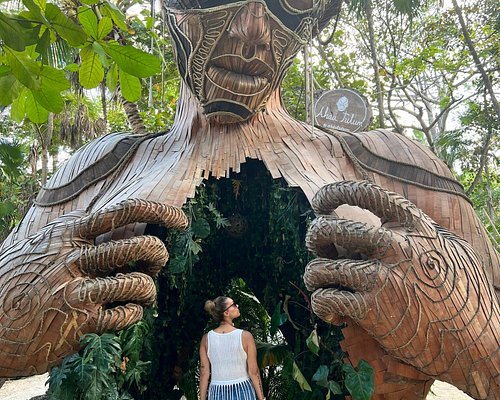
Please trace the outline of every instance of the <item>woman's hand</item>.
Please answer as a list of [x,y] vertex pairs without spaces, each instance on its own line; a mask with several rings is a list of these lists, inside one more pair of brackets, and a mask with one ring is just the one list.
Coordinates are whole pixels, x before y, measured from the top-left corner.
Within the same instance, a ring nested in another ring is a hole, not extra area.
[[[94,238],[111,230],[133,223],[148,223],[164,225],[169,228],[182,229],[187,226],[187,218],[180,209],[153,202],[132,199],[90,214],[75,212],[64,215],[53,221],[37,233],[6,248],[0,253],[0,376],[8,377],[23,376],[45,372],[64,357],[78,350],[80,337],[84,334],[120,330],[140,320],[143,314],[142,306],[154,303],[156,296],[156,289],[152,278],[165,264],[168,259],[168,253],[164,245],[157,237],[141,236],[94,245]],[[129,272],[126,265],[138,260],[138,271]]]
[[[304,280],[309,290],[313,291],[312,306],[315,313],[325,321],[334,324],[342,324],[345,316],[352,319],[376,339],[389,354],[413,366],[432,377],[450,382],[477,398],[492,396],[500,370],[499,346],[500,312],[493,288],[486,276],[480,258],[466,241],[439,226],[406,198],[366,182],[343,182],[326,186],[319,191],[312,202],[318,218],[311,224],[306,240],[308,247],[320,257],[310,262],[306,268]],[[345,203],[367,209],[381,218],[382,226],[378,227],[329,215],[335,208]],[[343,247],[352,256],[345,259],[331,259],[334,244]]]

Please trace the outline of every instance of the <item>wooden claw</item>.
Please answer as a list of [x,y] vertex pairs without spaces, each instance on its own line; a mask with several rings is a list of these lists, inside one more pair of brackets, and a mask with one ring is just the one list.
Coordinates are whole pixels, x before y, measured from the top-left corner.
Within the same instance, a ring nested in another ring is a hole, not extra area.
[[97,246],[83,246],[78,263],[82,272],[91,276],[105,276],[126,265],[127,263],[140,260],[145,262],[147,266],[143,271],[153,276],[157,274],[165,265],[168,260],[169,256],[167,249],[161,240],[153,236],[138,236],[133,238],[103,243]]
[[75,232],[81,236],[87,238],[94,238],[100,235],[132,223],[142,223],[159,224],[174,229],[185,229],[188,224],[188,220],[185,214],[180,208],[155,202],[138,199],[128,199],[116,205],[102,209],[85,217],[78,221],[75,221]]
[[338,245],[343,247],[351,252],[357,252],[380,256],[386,255],[391,245],[393,235],[391,231],[384,228],[375,227],[367,224],[355,221],[326,216],[320,216],[313,221],[309,227],[306,237],[306,245],[309,250],[320,257],[330,257],[329,250],[333,245]]
[[375,260],[360,261],[344,259],[340,260],[334,260],[318,258],[311,261],[306,267],[303,279],[307,289],[313,291],[322,287],[330,287],[334,285],[346,287],[355,291],[369,291],[373,289],[376,283],[381,266],[380,262]]
[[388,191],[376,185],[366,181],[344,181],[326,185],[317,192],[312,201],[312,207],[317,215],[330,215],[339,205],[346,204],[362,208],[371,211],[381,219],[382,223],[390,222],[397,222],[406,227],[411,228],[425,215],[412,203],[402,196],[396,193]]
[[356,321],[364,320],[369,308],[363,294],[328,288],[329,289],[320,289],[314,292],[311,297],[311,304],[314,313],[324,321],[333,325],[338,325],[343,323],[343,317],[349,317]]
[[111,331],[116,331],[121,330],[141,320],[143,316],[143,309],[140,305],[134,304],[127,304],[124,306],[120,306],[104,310],[100,310],[98,317],[95,332],[100,333]]
[[131,301],[146,305],[152,304],[156,297],[156,288],[152,278],[148,275],[138,272],[134,272],[129,274],[119,274],[113,277],[85,279],[81,279],[75,283],[66,295],[66,299],[71,304],[80,304],[84,303],[91,304],[104,304],[114,302],[124,302]]

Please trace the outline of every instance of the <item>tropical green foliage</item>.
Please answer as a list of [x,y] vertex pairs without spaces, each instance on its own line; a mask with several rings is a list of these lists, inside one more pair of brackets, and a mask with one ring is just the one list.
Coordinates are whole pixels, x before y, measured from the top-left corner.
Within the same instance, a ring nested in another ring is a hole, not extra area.
[[[139,79],[161,72],[160,60],[152,55],[123,42],[126,38],[127,27],[124,14],[112,3],[87,1],[72,11],[72,15],[66,15],[57,4],[24,0],[23,4],[25,8],[17,13],[8,13],[0,11],[0,36],[1,40],[0,69],[0,105],[11,105],[11,116],[21,121],[26,115],[32,122],[41,123],[47,121],[49,112],[58,113],[62,111],[64,103],[63,93],[71,87],[65,71],[77,73],[79,84],[84,88],[89,89],[97,87],[103,80],[106,72],[108,85],[113,91],[117,81],[121,83],[123,96],[130,101],[137,101],[141,95],[141,85]],[[69,59],[59,60],[59,65],[50,65],[48,55],[57,41],[62,41],[74,49],[73,58],[78,64]]]
[[[24,139],[26,133],[15,123],[5,118],[0,118],[0,134],[5,138],[0,138],[0,241],[6,237],[12,228],[18,223],[30,204],[32,199],[39,187],[36,182],[36,177],[29,173],[30,162],[29,158],[30,150]],[[16,132],[16,135],[11,140],[5,139],[7,132]]]
[[118,335],[107,333],[100,336],[95,334],[88,334],[82,337],[81,341],[82,349],[79,353],[66,358],[60,367],[53,368],[48,381],[49,387],[48,395],[50,400],[131,400],[135,399],[128,391],[135,390],[141,393],[145,390],[143,382],[150,369],[150,362],[141,361],[141,356],[144,346],[144,338],[150,330],[148,323],[144,320],[123,331]]
[[[341,336],[339,329],[318,320],[312,312],[302,279],[303,267],[311,257],[304,247],[304,236],[312,211],[302,192],[288,188],[284,182],[273,180],[260,161],[250,161],[242,166],[241,172],[227,179],[210,179],[198,189],[196,197],[184,207],[196,227],[186,234],[175,234],[167,238],[167,248],[172,249],[171,262],[159,278],[158,316],[151,340],[151,347],[157,350],[151,355],[153,363],[151,380],[146,385],[148,389],[141,398],[154,399],[176,392],[175,386],[190,399],[194,397],[197,389],[198,349],[201,334],[214,327],[203,311],[204,301],[220,294],[229,295],[239,304],[242,316],[238,326],[252,332],[258,343],[258,360],[261,367],[264,390],[271,399],[312,399],[339,398],[349,391],[343,383],[346,377],[342,369],[342,354],[338,343]],[[217,227],[217,220],[228,222],[232,225],[221,224]],[[362,386],[366,393],[372,389]],[[357,396],[355,388],[352,395]]]
[[355,399],[364,400],[368,400],[370,399],[374,389],[373,372],[373,368],[368,363],[363,360],[361,360],[358,365],[357,370],[350,365],[343,365],[343,370],[346,375],[345,385]]

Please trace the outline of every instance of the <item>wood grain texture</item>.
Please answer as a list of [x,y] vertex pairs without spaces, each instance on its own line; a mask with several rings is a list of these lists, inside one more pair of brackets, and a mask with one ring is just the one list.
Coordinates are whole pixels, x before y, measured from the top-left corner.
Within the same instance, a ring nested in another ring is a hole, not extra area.
[[[418,153],[421,161],[418,170],[432,176],[434,180],[421,185],[411,183],[411,175],[398,179],[398,172],[385,175],[388,162],[400,162],[390,153],[376,154],[372,148],[370,156],[389,160],[386,164],[380,163],[380,174],[371,166],[363,171],[363,162],[356,166],[339,141],[345,134],[332,135],[317,129],[315,138],[311,138],[309,127],[293,119],[281,108],[278,95],[269,101],[269,110],[242,124],[212,124],[202,116],[201,110],[191,106],[196,102],[184,87],[179,108],[177,122],[169,132],[147,138],[141,142],[133,156],[119,163],[116,171],[82,191],[74,200],[54,206],[34,206],[26,216],[23,223],[14,231],[6,243],[36,232],[60,214],[91,206],[89,211],[96,211],[130,198],[144,199],[181,206],[189,198],[193,197],[197,185],[210,176],[225,177],[232,171],[238,171],[248,155],[263,161],[274,178],[283,177],[290,186],[300,187],[310,200],[321,186],[333,182],[363,179],[363,174],[382,187],[400,193],[420,207],[438,223],[471,242],[492,275],[493,267],[498,265],[497,256],[487,241],[483,230],[468,201],[464,198],[459,186],[450,180],[450,173],[426,150],[407,139],[388,132],[377,131],[356,135],[355,141],[363,140],[363,145],[377,140],[379,149],[390,148],[394,139],[399,147],[406,143],[413,154]],[[342,345],[355,366],[360,358],[376,363],[380,371],[376,378],[385,382],[376,388],[377,398],[398,398],[384,392],[400,393],[401,398],[410,398],[407,393],[419,392],[424,396],[432,380],[428,375],[409,374],[407,364],[390,357],[365,330],[354,325],[344,332],[346,337]],[[145,224],[115,230],[99,240],[120,239],[141,234]],[[108,141],[115,142],[121,140],[121,135],[111,135],[90,145],[97,147],[96,154],[104,154],[114,147]],[[67,181],[78,175],[78,170],[67,172],[54,176],[48,185],[52,188],[64,188]],[[91,168],[99,160],[92,160],[85,168]],[[363,153],[352,146],[354,156]],[[464,379],[459,377],[450,377],[449,381]],[[438,182],[433,189],[432,182]]]
[[[328,323],[341,325],[347,317],[365,330],[392,356],[430,377],[450,382],[476,398],[494,398],[498,396],[499,359],[500,339],[497,334],[500,327],[500,308],[493,288],[483,271],[483,263],[467,242],[438,225],[404,197],[368,182],[353,182],[345,181],[324,186],[313,198],[313,208],[318,217],[311,223],[306,240],[309,249],[319,257],[308,264],[304,277],[307,288],[312,291],[312,306],[315,313]],[[339,205],[346,203],[370,210],[380,218],[382,226],[375,226],[361,222],[330,215]],[[398,375],[403,380],[415,379],[420,376],[386,358],[388,371],[393,382]],[[332,243],[347,250],[347,258],[336,260],[330,256]],[[349,254],[363,253],[368,259],[350,259]],[[350,353],[360,351],[344,342],[343,347]],[[354,345],[364,348],[366,343]]]
[[[428,150],[403,136],[383,130],[353,134],[314,129],[292,118],[283,107],[278,87],[290,62],[316,26],[324,24],[335,2],[320,0],[300,18],[288,20],[273,14],[265,2],[232,2],[211,10],[172,9],[168,18],[183,81],[174,124],[169,131],[149,136],[112,134],[92,142],[74,155],[52,178],[23,219],[0,247],[0,376],[20,376],[41,372],[76,349],[81,333],[119,328],[140,318],[142,308],[133,301],[149,303],[153,294],[149,275],[99,276],[118,271],[122,264],[143,257],[150,261],[150,269],[143,272],[154,274],[166,255],[155,240],[142,236],[147,223],[157,223],[169,206],[183,206],[204,179],[227,177],[249,159],[261,160],[274,178],[284,178],[290,187],[299,187],[311,202],[319,189],[328,184],[349,181],[367,181],[408,200],[416,206],[419,235],[411,236],[402,228],[395,243],[382,240],[375,231],[357,226],[367,213],[356,207],[336,211],[338,218],[355,219],[355,224],[337,222],[321,226],[340,229],[352,243],[361,246],[367,238],[391,244],[389,254],[405,255],[402,260],[391,262],[412,271],[406,238],[421,255],[440,246],[453,268],[440,268],[440,272],[456,269],[468,279],[451,279],[457,290],[451,290],[445,307],[430,307],[441,301],[421,287],[422,274],[400,274],[398,268],[372,270],[385,289],[376,295],[376,307],[371,307],[359,293],[344,294],[318,313],[335,323],[340,313],[348,322],[342,347],[355,366],[361,357],[375,366],[375,399],[423,399],[435,376],[464,388],[478,398],[497,397],[499,363],[497,326],[489,324],[499,312],[492,283],[500,289],[499,259],[462,189],[442,162]],[[362,203],[364,190],[359,185],[351,197],[367,208],[379,209],[385,195],[368,196],[369,203]],[[444,324],[450,337],[437,337],[434,330],[420,334],[415,329],[415,320],[433,327]],[[128,292],[131,304],[110,310],[103,308],[101,303],[123,295]],[[100,221],[96,230],[75,231],[84,221]],[[458,237],[432,228],[421,212]],[[122,208],[129,217],[109,225]],[[463,238],[475,249],[464,253]],[[477,295],[466,297],[469,282]],[[383,323],[373,324],[374,309]],[[348,282],[363,285],[359,275]],[[181,225],[161,219],[175,228]]]

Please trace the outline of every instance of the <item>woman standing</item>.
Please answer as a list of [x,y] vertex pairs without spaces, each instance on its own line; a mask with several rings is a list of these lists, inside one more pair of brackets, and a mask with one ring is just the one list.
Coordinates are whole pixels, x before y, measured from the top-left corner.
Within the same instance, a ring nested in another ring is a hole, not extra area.
[[257,363],[255,342],[251,333],[234,327],[233,320],[241,315],[238,306],[230,297],[220,296],[215,299],[206,301],[205,309],[219,326],[202,337],[200,348],[200,400],[209,400],[264,400],[263,390]]

